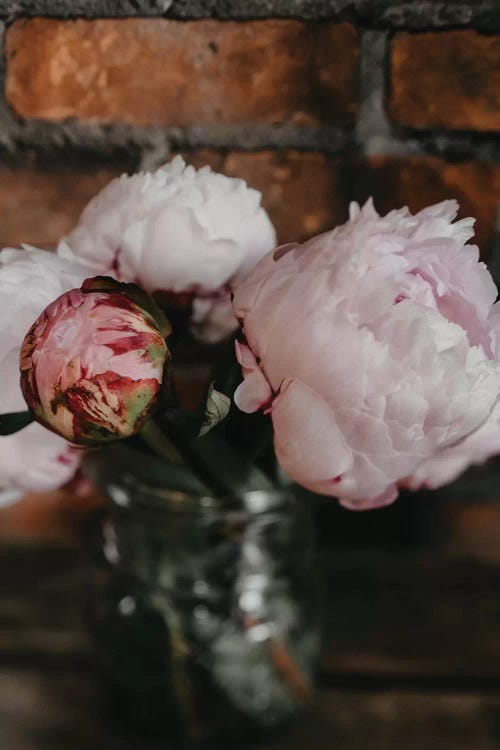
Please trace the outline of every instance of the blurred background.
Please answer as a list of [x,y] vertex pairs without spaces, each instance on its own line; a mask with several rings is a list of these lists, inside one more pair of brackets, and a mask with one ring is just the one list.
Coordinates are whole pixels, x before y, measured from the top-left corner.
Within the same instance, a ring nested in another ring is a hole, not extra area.
[[[87,201],[111,179],[124,172],[156,168],[177,153],[197,167],[207,164],[262,191],[263,200],[282,242],[305,239],[347,220],[349,201],[372,197],[380,213],[408,204],[412,212],[449,197],[461,203],[459,217],[476,216],[476,241],[497,282],[500,278],[500,6],[497,0],[403,2],[393,0],[128,0],[0,0],[1,36],[4,52],[0,73],[0,247],[28,243],[49,249],[73,227]],[[339,748],[426,748],[487,750],[500,746],[500,651],[500,463],[495,460],[441,491],[403,496],[392,508],[354,515],[330,500],[317,502],[315,514],[328,585],[328,623],[316,746],[337,737]],[[47,495],[33,495],[0,512],[0,554],[5,563],[0,578],[8,594],[0,598],[0,658],[26,660],[31,683],[0,664],[0,740],[4,717],[6,749],[105,747],[88,723],[93,709],[64,675],[50,709],[43,705],[46,686],[36,664],[60,658],[79,663],[87,651],[71,596],[77,601],[72,573],[81,526],[100,498],[79,497],[71,488]],[[183,403],[195,403],[206,381],[211,352],[192,350],[177,366]],[[63,719],[56,702],[73,691],[88,715],[79,719],[79,745],[72,734],[71,712]],[[36,721],[36,739],[29,740],[20,727],[23,721]],[[15,726],[5,719],[17,711],[20,718]]]

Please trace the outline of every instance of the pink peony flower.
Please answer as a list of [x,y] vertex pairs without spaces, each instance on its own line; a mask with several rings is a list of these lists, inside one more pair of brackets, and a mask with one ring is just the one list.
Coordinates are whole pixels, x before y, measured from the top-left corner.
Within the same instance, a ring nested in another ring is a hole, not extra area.
[[[27,247],[21,250],[5,249],[0,252],[0,297],[2,301],[2,327],[0,333],[0,413],[25,410],[26,406],[19,383],[19,364],[21,344],[26,331],[32,322],[49,303],[63,292],[81,283],[88,273],[88,268],[71,263],[43,250]],[[15,434],[0,437],[0,505],[19,499],[26,491],[49,491],[57,488],[72,478],[80,462],[82,454],[60,437],[48,431],[41,424],[33,423]]]
[[75,444],[93,444],[131,436],[141,427],[159,391],[168,354],[166,343],[151,316],[129,297],[119,292],[88,291],[94,288],[90,279],[82,288],[66,292],[48,306],[33,324],[25,338],[21,354],[21,387],[26,401],[40,423]]
[[481,464],[491,457],[500,453],[500,401],[498,401],[487,420],[476,430],[462,440],[453,445],[439,450],[431,457],[420,464],[415,471],[402,485],[414,490],[421,489],[435,489],[453,481],[470,466]]
[[[435,489],[454,480],[470,466],[484,463],[488,459],[500,453],[500,400],[498,400],[484,423],[465,438],[436,452],[433,456],[420,464],[412,476],[408,477],[404,485],[411,489]],[[494,306],[489,319],[493,329],[492,344],[496,360],[500,362],[500,306],[497,302]]]
[[[237,354],[245,376],[234,397],[242,411],[268,410],[274,424],[276,453],[283,468],[294,480],[313,491],[337,497],[346,508],[361,509],[385,505],[397,498],[399,483],[420,484],[419,473],[439,458],[480,434],[500,395],[500,369],[496,346],[496,288],[475,246],[465,244],[473,235],[471,218],[453,223],[458,207],[455,201],[446,201],[412,216],[406,207],[380,218],[370,201],[361,209],[353,203],[347,224],[301,245],[286,246],[263,258],[250,277],[237,288],[233,307],[242,324],[247,343],[238,345]],[[484,455],[500,450],[499,440],[489,445]],[[461,468],[479,456],[465,452]]]
[[228,334],[237,327],[230,301],[230,287],[247,276],[259,259],[276,245],[275,232],[267,214],[260,205],[261,193],[247,187],[244,181],[213,173],[208,166],[197,171],[178,155],[167,165],[153,173],[145,172],[113,180],[85,208],[75,229],[60,245],[58,251],[61,256],[88,264],[94,273],[104,273],[122,281],[138,283],[151,293],[157,291],[180,294],[189,293],[193,298],[193,329],[203,341],[215,342]]

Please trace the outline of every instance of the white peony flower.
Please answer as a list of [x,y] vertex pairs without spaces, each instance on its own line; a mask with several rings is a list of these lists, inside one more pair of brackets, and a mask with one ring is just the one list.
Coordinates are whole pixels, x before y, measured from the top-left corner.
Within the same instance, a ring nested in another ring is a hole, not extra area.
[[94,272],[110,275],[121,281],[135,281],[149,292],[160,291],[178,294],[192,293],[194,300],[193,329],[201,339],[207,341],[218,341],[237,327],[230,305],[230,289],[248,275],[257,263],[276,243],[275,232],[267,214],[261,206],[261,196],[258,191],[248,188],[244,181],[215,173],[208,167],[196,170],[178,156],[165,166],[152,173],[144,172],[115,179],[93,198],[84,210],[77,226],[59,245],[58,252],[62,258],[75,259],[88,265]]
[[[21,346],[26,332],[45,307],[62,293],[80,285],[88,275],[88,267],[68,262],[51,253],[30,247],[22,249],[5,249],[0,252],[0,297],[2,305],[2,326],[0,332],[0,414],[26,410],[27,406],[21,392],[19,367]],[[64,440],[37,423],[33,423],[15,434],[0,437],[0,505],[17,500],[27,491],[47,491],[59,487],[71,478],[80,462],[81,452],[71,446]]]

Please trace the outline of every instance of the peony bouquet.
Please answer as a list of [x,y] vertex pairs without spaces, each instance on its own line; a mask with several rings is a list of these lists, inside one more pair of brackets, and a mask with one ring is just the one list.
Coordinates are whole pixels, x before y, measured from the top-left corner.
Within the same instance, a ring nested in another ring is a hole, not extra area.
[[[496,287],[473,244],[473,218],[454,222],[459,206],[451,199],[413,215],[404,207],[381,218],[369,200],[362,208],[352,203],[348,222],[305,243],[276,247],[275,232],[257,191],[207,168],[197,171],[178,157],[159,170],[114,179],[84,210],[76,227],[52,253],[30,247],[0,252],[0,295],[3,311],[0,345],[0,412],[0,483],[3,501],[10,502],[27,490],[48,490],[68,482],[97,451],[117,450],[124,440],[139,456],[149,452],[160,457],[166,479],[225,496],[293,481],[315,493],[333,496],[350,509],[368,509],[394,502],[400,488],[437,487],[452,480],[467,467],[500,452],[500,320]],[[171,364],[188,336],[211,346],[218,359],[204,402],[191,412],[179,406]]]

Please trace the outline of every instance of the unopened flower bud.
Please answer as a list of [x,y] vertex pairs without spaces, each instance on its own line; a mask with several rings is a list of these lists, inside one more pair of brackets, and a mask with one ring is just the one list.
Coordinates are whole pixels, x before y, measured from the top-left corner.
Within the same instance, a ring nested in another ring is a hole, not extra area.
[[21,386],[25,400],[39,422],[73,443],[89,445],[129,437],[137,432],[146,418],[160,389],[169,352],[164,338],[151,314],[129,295],[118,290],[93,292],[92,282],[86,282],[81,289],[74,289],[60,296],[43,311],[26,335],[21,352]]

